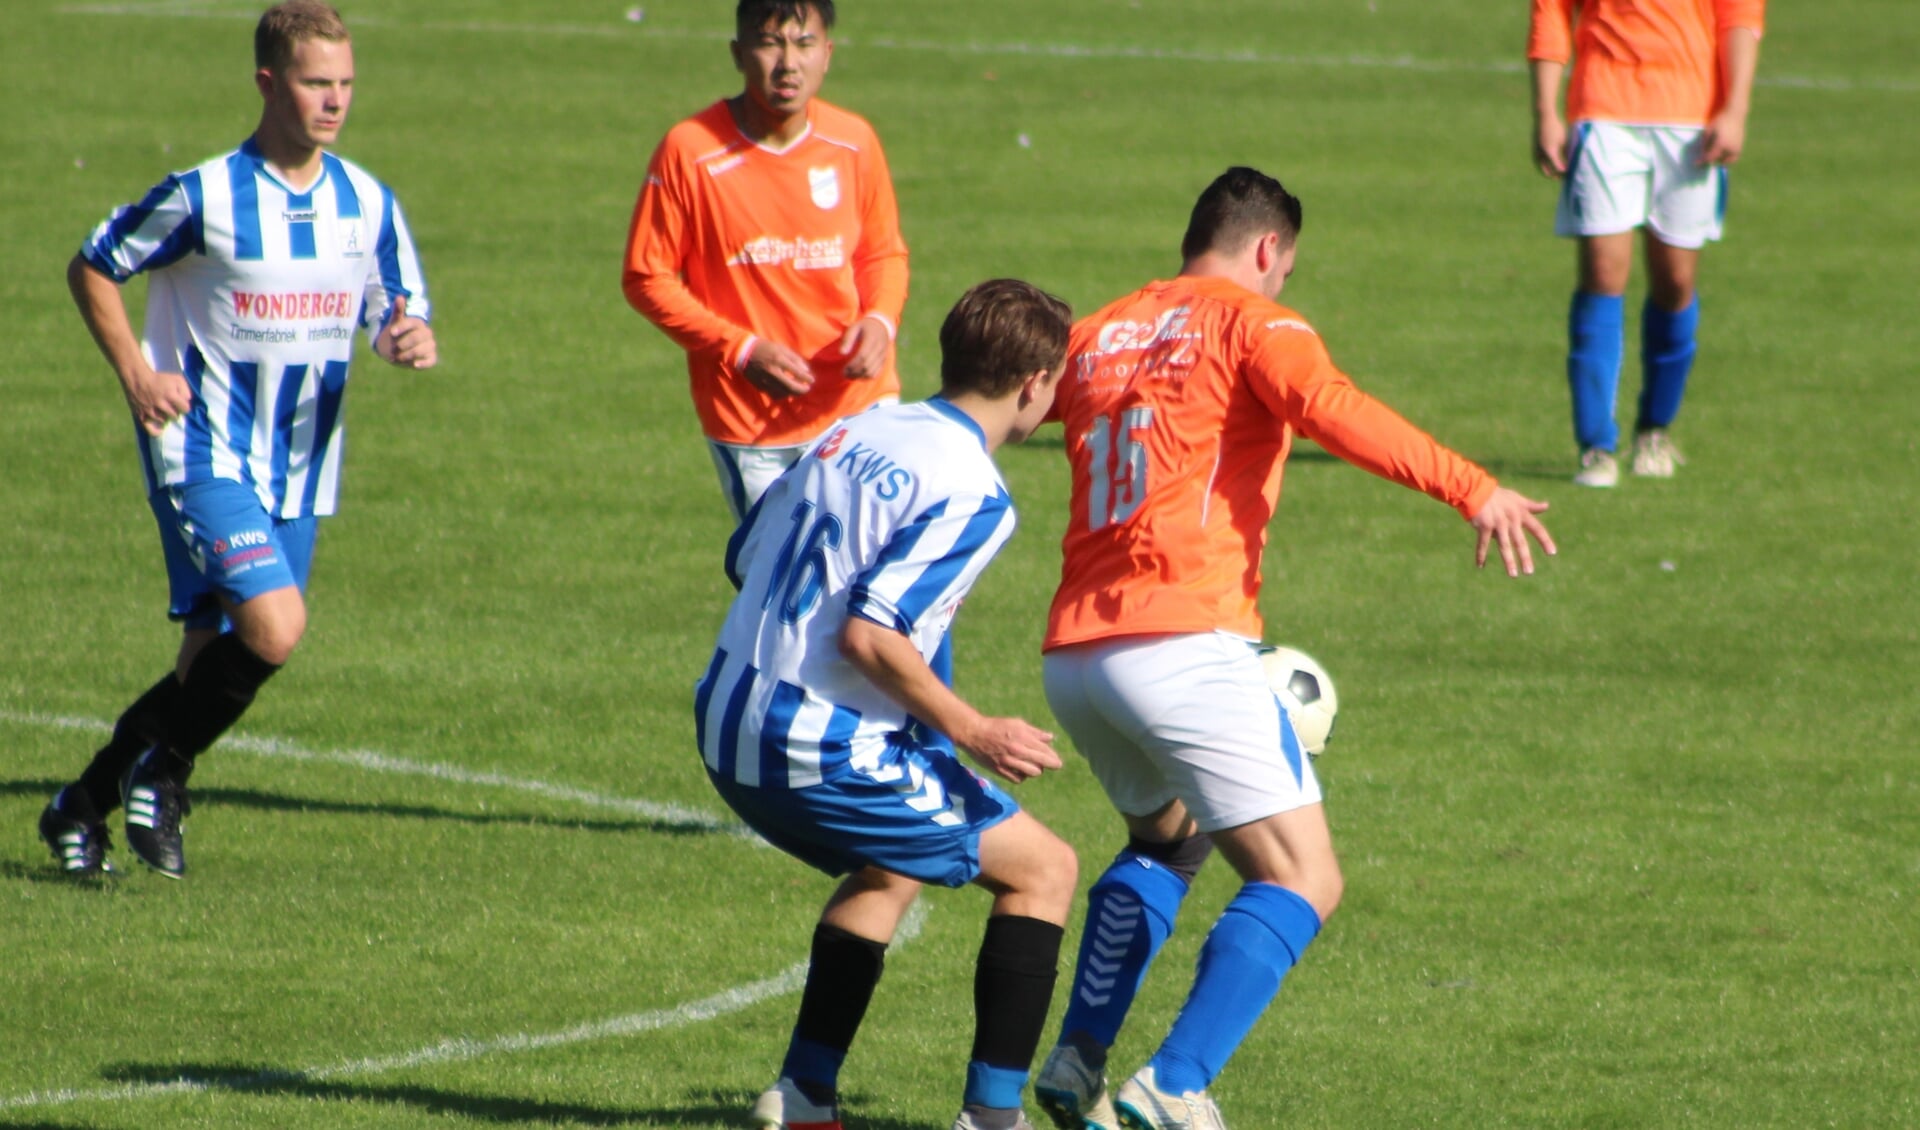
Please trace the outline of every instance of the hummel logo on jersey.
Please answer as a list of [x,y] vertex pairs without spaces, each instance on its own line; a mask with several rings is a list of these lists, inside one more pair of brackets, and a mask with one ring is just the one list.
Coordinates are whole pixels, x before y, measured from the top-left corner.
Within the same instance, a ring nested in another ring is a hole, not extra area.
[[283,210],[283,219],[289,223],[314,223],[318,217],[318,210],[310,208],[299,210]]
[[1292,329],[1311,334],[1315,332],[1310,325],[1300,320],[1288,318],[1282,318],[1269,321],[1265,323],[1264,328],[1268,330]]

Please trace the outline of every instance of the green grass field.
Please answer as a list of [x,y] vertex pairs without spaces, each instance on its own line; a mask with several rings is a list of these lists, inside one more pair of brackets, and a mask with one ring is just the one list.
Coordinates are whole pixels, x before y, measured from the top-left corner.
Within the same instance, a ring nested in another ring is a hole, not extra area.
[[[1321,769],[1350,884],[1347,901],[1215,1089],[1235,1127],[1886,1127],[1920,1125],[1920,473],[1914,268],[1920,261],[1920,158],[1905,141],[1920,110],[1920,14],[1902,0],[1775,5],[1726,240],[1705,259],[1703,348],[1679,434],[1691,460],[1679,479],[1577,492],[1561,363],[1572,250],[1549,236],[1553,188],[1529,170],[1522,0],[849,0],[827,96],[868,115],[887,141],[915,271],[901,349],[910,395],[932,391],[938,320],[965,286],[996,273],[1030,277],[1084,309],[1169,272],[1192,197],[1228,163],[1279,174],[1307,203],[1301,267],[1286,291],[1363,385],[1524,492],[1547,498],[1562,553],[1524,583],[1470,568],[1471,533],[1446,509],[1307,450],[1291,466],[1266,568],[1269,636],[1316,653],[1338,678],[1344,715]],[[302,651],[198,774],[185,883],[135,870],[104,891],[64,883],[33,833],[36,813],[173,655],[162,575],[121,400],[64,294],[63,266],[91,225],[164,174],[234,145],[253,127],[248,1],[94,3],[12,0],[0,7],[0,342],[0,529],[0,952],[0,1126],[29,1127],[734,1126],[780,1062],[823,878],[733,832],[693,753],[688,701],[730,592],[719,567],[727,523],[673,349],[619,295],[619,256],[645,157],[671,122],[738,88],[724,48],[731,4],[654,0],[638,25],[612,0],[360,0],[349,5],[361,81],[343,146],[405,200],[437,298],[442,367],[414,375],[361,359],[342,513],[324,529]],[[891,962],[844,1078],[850,1128],[946,1127],[958,1103],[984,894],[935,891]],[[1037,651],[1065,507],[1057,437],[1003,455],[1024,526],[957,624],[960,690],[992,710],[1047,720]],[[1114,1053],[1123,1072],[1144,1059],[1178,1007],[1201,936],[1235,884],[1215,861]],[[1018,795],[1078,848],[1088,882],[1120,844],[1120,826],[1080,760]]]

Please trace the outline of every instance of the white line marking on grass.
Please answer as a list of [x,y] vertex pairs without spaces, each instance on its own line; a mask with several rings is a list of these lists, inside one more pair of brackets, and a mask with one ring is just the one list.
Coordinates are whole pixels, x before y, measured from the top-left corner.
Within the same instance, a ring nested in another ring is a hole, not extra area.
[[[366,750],[312,751],[279,739],[230,735],[222,738],[214,750],[314,763],[339,764],[380,773],[426,777],[449,782],[514,790],[597,808],[608,809],[676,828],[723,833],[758,840],[744,825],[683,806],[609,795],[584,789],[500,773],[467,769],[443,763],[421,762]],[[0,710],[0,722],[102,733],[111,732],[111,724],[90,719]]]
[[[277,1084],[373,1074],[419,1066],[475,1059],[497,1054],[525,1052],[696,1024],[743,1010],[765,1000],[795,992],[804,985],[808,963],[802,961],[771,977],[670,1008],[637,1013],[541,1034],[519,1033],[483,1040],[451,1039],[409,1052],[287,1072],[271,1072],[92,1089],[65,1089],[0,1098],[0,1110],[95,1102],[131,1101],[219,1090],[267,1089]],[[446,764],[417,762],[369,751],[309,751],[276,739],[226,737],[217,746],[221,750],[311,762],[339,764],[376,772],[428,777],[452,782],[514,789],[556,799],[617,810],[673,826],[724,832],[764,845],[749,829],[691,809],[608,795],[532,779],[468,770]],[[110,732],[111,725],[100,720],[0,710],[0,722],[100,733]],[[894,939],[902,945],[918,936],[928,912],[924,902],[914,903]]]
[[[1187,62],[1214,65],[1247,65],[1517,75],[1527,70],[1524,61],[1480,61],[1424,59],[1411,56],[1377,56],[1362,54],[1315,56],[1236,50],[1089,44],[923,40],[883,37],[838,39],[844,47],[981,56],[1098,60]],[[405,28],[412,31],[685,40],[726,42],[730,34],[624,23],[590,24],[477,21],[399,21],[356,15],[353,26]],[[64,5],[55,10],[63,14],[178,18],[257,20],[257,9],[225,9],[192,0],[160,0],[156,3],[126,2]],[[1920,92],[1920,81],[1874,77],[1815,77],[1762,72],[1756,85],[1787,89],[1833,91]]]
[[[0,1110],[55,1106],[83,1102],[126,1102],[221,1090],[269,1090],[277,1085],[371,1075],[410,1068],[472,1060],[495,1055],[524,1053],[693,1025],[741,1011],[759,1003],[795,992],[804,986],[808,963],[798,962],[774,976],[667,1009],[645,1011],[546,1033],[518,1033],[481,1040],[457,1038],[395,1055],[365,1058],[300,1070],[204,1078],[185,1077],[172,1081],[114,1087],[33,1092],[0,1098]],[[917,937],[929,913],[924,902],[915,902],[901,925],[894,941],[901,945]]]

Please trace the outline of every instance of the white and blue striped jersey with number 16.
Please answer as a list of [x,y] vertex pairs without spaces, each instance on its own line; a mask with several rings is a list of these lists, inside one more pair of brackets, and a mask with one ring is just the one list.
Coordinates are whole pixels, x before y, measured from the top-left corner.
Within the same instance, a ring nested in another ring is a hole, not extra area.
[[193,407],[155,438],[140,432],[149,488],[222,478],[251,486],[269,514],[283,519],[332,514],[336,505],[343,438],[341,407],[356,325],[376,335],[390,319],[395,298],[405,297],[407,315],[428,319],[431,312],[416,251],[392,191],[357,166],[325,153],[321,178],[299,193],[277,178],[251,140],[236,150],[169,177],[137,204],[118,209],[94,231],[80,252],[88,264],[121,284],[140,272],[149,275],[143,349],[155,371],[182,373],[192,391]]
[[709,770],[747,786],[802,789],[851,771],[883,771],[909,723],[907,712],[842,658],[837,642],[848,616],[859,616],[902,632],[931,661],[962,600],[1016,526],[1012,502],[976,422],[948,402],[938,398],[918,404],[878,407],[838,423],[764,494],[728,544],[727,575],[740,590],[723,625],[711,664],[695,689],[697,739]]

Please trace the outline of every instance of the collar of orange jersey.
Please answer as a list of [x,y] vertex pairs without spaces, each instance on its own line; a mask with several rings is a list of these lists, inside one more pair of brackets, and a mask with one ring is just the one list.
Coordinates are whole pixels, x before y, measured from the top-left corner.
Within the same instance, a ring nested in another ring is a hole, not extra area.
[[744,140],[756,148],[773,155],[783,155],[792,151],[810,139],[814,130],[814,119],[813,100],[809,101],[806,112],[806,124],[802,130],[794,139],[783,146],[777,147],[755,139],[744,130],[738,117],[733,113],[730,97],[720,101],[736,133]]

